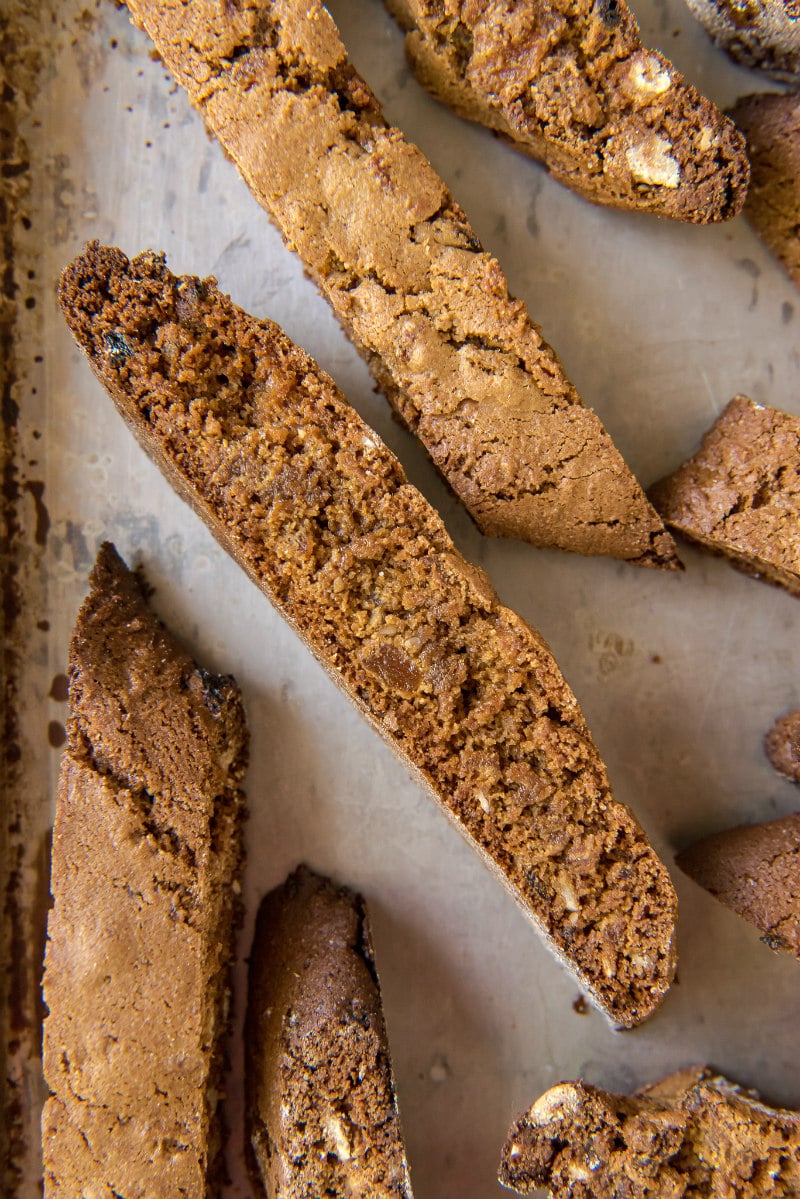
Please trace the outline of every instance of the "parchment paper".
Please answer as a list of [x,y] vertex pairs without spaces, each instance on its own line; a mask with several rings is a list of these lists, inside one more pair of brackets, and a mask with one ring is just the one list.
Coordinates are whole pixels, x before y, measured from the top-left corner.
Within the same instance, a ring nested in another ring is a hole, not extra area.
[[[71,342],[55,306],[54,283],[61,268],[91,236],[117,243],[130,255],[148,247],[166,250],[173,271],[215,275],[242,307],[276,320],[329,371],[441,513],[462,552],[487,570],[501,597],[544,633],[586,713],[620,799],[633,807],[666,861],[694,837],[741,821],[772,818],[798,808],[798,791],[774,774],[762,753],[762,736],[777,715],[800,704],[800,603],[694,550],[682,550],[687,572],[681,578],[484,539],[435,474],[419,445],[395,424],[360,360],[298,264],[122,9],[45,0],[28,20],[41,54],[36,93],[19,114],[31,155],[30,229],[20,226],[16,273],[22,302],[18,344],[26,663],[21,709],[27,855],[23,877],[32,978],[41,956],[46,896],[46,842],[66,711],[61,684],[70,632],[99,540],[111,537],[130,564],[144,564],[158,611],[208,668],[235,673],[244,691],[252,735],[245,926],[236,978],[236,1019],[242,1016],[247,951],[256,901],[301,860],[364,891],[369,903],[416,1199],[486,1199],[501,1192],[494,1176],[509,1121],[556,1080],[578,1077],[609,1088],[629,1089],[689,1063],[708,1062],[776,1102],[800,1106],[797,961],[771,953],[748,927],[674,870],[681,903],[679,979],[658,1015],[634,1033],[617,1034],[598,1013],[580,1014],[579,992],[482,865],[140,451]],[[549,180],[542,169],[439,107],[422,92],[405,65],[401,35],[376,0],[338,0],[333,9],[356,64],[385,103],[388,116],[427,152],[560,355],[585,401],[596,409],[645,486],[684,460],[727,400],[738,391],[800,415],[800,295],[741,218],[724,227],[695,228],[595,208]],[[638,0],[643,36],[720,104],[771,86],[715,51],[678,0]],[[12,1064],[25,1089],[28,1151],[20,1197],[37,1194],[40,1081],[34,1020]],[[241,1164],[240,1047],[229,1086],[231,1197],[249,1194]]]

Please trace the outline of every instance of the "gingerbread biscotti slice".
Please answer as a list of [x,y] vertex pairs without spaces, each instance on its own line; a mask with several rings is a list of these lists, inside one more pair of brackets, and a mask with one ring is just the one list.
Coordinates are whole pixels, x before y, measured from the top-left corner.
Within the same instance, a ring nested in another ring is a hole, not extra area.
[[687,0],[688,7],[715,43],[725,50],[731,58],[744,66],[761,70],[777,80],[796,86],[800,83],[800,3],[796,0],[747,0],[747,4],[733,3],[729,0]]
[[245,1030],[247,1139],[255,1176],[261,1179],[269,1199],[317,1199],[321,1196],[369,1196],[375,1199],[412,1199],[367,911],[363,897],[301,866],[281,885],[266,896],[259,909],[250,958],[248,1009]]
[[800,782],[800,708],[786,714],[778,719],[765,737],[764,742],[765,751],[774,769],[794,782]]
[[259,0],[234,8],[218,0],[196,0],[188,7],[163,0],[130,0],[129,8],[247,181],[365,356],[380,386],[484,532],[582,553],[610,555],[643,565],[679,568],[672,542],[596,415],[585,407],[521,302],[511,298],[500,265],[484,251],[468,221],[423,153],[385,122],[376,99],[352,67],[330,15],[318,0]]
[[150,611],[141,581],[129,572],[110,544],[103,545],[90,578],[91,591],[77,618],[69,658],[69,738],[61,769],[52,846],[51,884],[53,904],[49,917],[43,991],[48,1013],[44,1022],[44,1074],[51,1091],[42,1114],[45,1199],[119,1195],[131,1199],[173,1196],[203,1199],[219,1196],[223,1174],[220,1112],[233,934],[238,914],[243,800],[239,785],[245,766],[247,735],[240,695],[233,679],[201,671]]
[[800,812],[772,821],[734,827],[704,838],[685,849],[676,858],[676,863],[686,874],[720,901],[761,931],[763,941],[775,950],[788,950],[800,959]]
[[173,484],[305,641],[316,657],[437,800],[613,1021],[628,1025],[643,1019],[662,999],[674,972],[675,897],[669,876],[629,811],[612,798],[605,770],[574,697],[539,635],[499,602],[485,575],[460,557],[435,511],[406,479],[396,458],[356,414],[327,375],[272,322],[256,320],[239,309],[209,281],[171,275],[161,257],[149,252],[131,262],[119,251],[94,244],[64,271],[59,296],[69,327],[128,423]]
[[749,170],[743,139],[730,120],[688,83],[662,54],[642,47],[638,26],[625,0],[560,0],[546,4],[539,0],[497,0],[385,0],[405,31],[407,57],[420,82],[438,99],[462,116],[487,126],[519,150],[544,163],[553,177],[588,199],[606,205],[700,223],[726,220],[736,215],[745,200]]
[[[752,176],[744,213],[756,232],[780,261],[796,284],[800,287],[800,93],[758,94],[742,97],[729,112],[746,137]],[[794,22],[800,38],[800,15]]]
[[667,524],[692,541],[725,557],[737,568],[800,597],[800,418],[740,396],[733,398],[703,438],[699,451],[674,473],[651,487],[650,495]]
[[502,1153],[500,1182],[523,1195],[545,1187],[555,1199],[699,1199],[710,1196],[732,1199],[796,1199],[800,1192],[800,1112],[767,1108],[754,1092],[744,1090],[705,1067],[683,1070],[629,1096],[613,1094],[579,1082],[564,1082],[550,1089],[512,1126]]

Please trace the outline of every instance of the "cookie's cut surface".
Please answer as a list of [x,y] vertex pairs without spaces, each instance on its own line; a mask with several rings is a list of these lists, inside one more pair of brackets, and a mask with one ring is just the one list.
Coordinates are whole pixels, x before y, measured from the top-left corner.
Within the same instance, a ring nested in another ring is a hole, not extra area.
[[563,1082],[545,1093],[512,1127],[503,1149],[500,1182],[525,1195],[543,1186],[556,1199],[709,1199],[796,1199],[800,1192],[800,1115],[796,1112],[769,1108],[750,1093],[703,1067],[679,1072],[630,1096],[612,1094],[579,1082]]
[[246,1059],[246,1115],[249,1148],[269,1199],[317,1199],[321,1196],[369,1195],[373,1199],[412,1199],[366,906],[362,897],[301,866],[280,886],[266,896],[259,910],[250,958],[248,1013],[245,1031]]
[[701,546],[728,558],[736,568],[800,596],[800,418],[739,396],[733,398],[703,438],[700,450],[672,475],[655,484],[649,492],[667,524]]
[[328,376],[274,324],[244,314],[209,281],[171,275],[161,257],[149,252],[131,262],[119,251],[93,245],[65,270],[59,296],[72,332],[128,423],[173,484],[302,637],[323,666],[435,798],[614,1022],[638,1023],[661,1001],[674,973],[675,896],[668,874],[628,809],[615,800],[579,706],[540,635],[499,602],[487,578],[459,555],[436,512],[406,479],[396,458],[349,405]]
[[684,80],[665,56],[642,46],[637,23],[625,0],[489,0],[385,0],[406,31],[406,52],[419,80],[434,96],[463,116],[488,126],[519,150],[543,162],[555,179],[597,203],[700,223],[723,221],[736,215],[744,202],[749,171],[743,140],[728,118]]
[[469,222],[421,151],[385,122],[379,104],[350,62],[329,12],[316,0],[259,0],[235,7],[220,0],[195,0],[188,6],[165,0],[130,0],[129,8],[273,220],[364,355],[380,387],[484,532],[581,553],[609,555],[643,565],[678,569],[674,544],[594,412],[584,406],[522,303],[510,296],[501,266],[482,247]]
[[677,865],[697,883],[762,932],[762,939],[774,950],[787,950],[800,958],[800,813],[769,822],[739,826],[704,838],[681,852],[676,858]]
[[80,611],[71,644],[69,741],[61,769],[53,834],[51,882],[54,904],[49,917],[43,993],[49,1012],[44,1023],[44,1072],[52,1093],[45,1104],[42,1123],[46,1199],[119,1194],[131,1199],[171,1196],[205,1199],[218,1195],[224,1173],[219,1111],[229,1004],[229,975],[242,853],[243,798],[238,785],[244,771],[247,736],[239,691],[232,679],[200,671],[149,610],[141,584],[107,543],[91,575],[91,592]]

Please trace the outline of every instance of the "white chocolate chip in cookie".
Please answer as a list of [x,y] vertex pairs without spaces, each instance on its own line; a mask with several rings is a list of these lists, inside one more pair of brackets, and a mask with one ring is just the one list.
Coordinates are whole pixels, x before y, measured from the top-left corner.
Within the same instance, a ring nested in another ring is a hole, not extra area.
[[628,81],[634,90],[648,98],[661,95],[669,89],[672,83],[672,77],[668,65],[656,55],[638,55],[633,58],[628,74]]
[[705,125],[701,127],[697,143],[697,148],[699,152],[705,153],[714,145],[718,144],[719,139],[710,126]]
[[651,133],[645,140],[626,149],[626,159],[632,174],[638,182],[663,186],[669,188],[677,188],[680,181],[680,167],[675,158],[670,155],[672,145],[667,139],[656,133]]
[[351,1143],[346,1133],[342,1120],[334,1113],[329,1113],[324,1120],[324,1128],[334,1145],[336,1154],[341,1162],[348,1162],[353,1156]]
[[542,1125],[563,1116],[573,1115],[577,1112],[580,1102],[580,1096],[574,1085],[569,1083],[564,1083],[552,1087],[535,1102],[527,1116],[528,1121],[533,1124]]

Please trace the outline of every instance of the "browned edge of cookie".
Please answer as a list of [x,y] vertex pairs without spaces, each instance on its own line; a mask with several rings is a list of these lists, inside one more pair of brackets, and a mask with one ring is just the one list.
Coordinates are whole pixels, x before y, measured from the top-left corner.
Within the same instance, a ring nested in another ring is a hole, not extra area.
[[741,210],[747,191],[749,169],[743,140],[733,123],[693,87],[660,52],[643,48],[637,22],[625,0],[573,0],[543,16],[531,5],[442,6],[429,0],[386,0],[386,5],[406,32],[406,53],[413,72],[430,93],[461,116],[485,125],[517,150],[544,163],[554,178],[594,203],[696,223],[728,221]]
[[800,418],[756,402],[743,395],[732,399],[703,436],[699,450],[671,474],[649,488],[650,496],[668,526],[689,540],[727,560],[739,570],[800,597]]
[[331,380],[271,322],[252,319],[217,290],[212,281],[170,275],[161,257],[148,252],[131,263],[120,251],[93,245],[64,271],[60,299],[68,324],[121,413],[174,486],[293,627],[326,670],[447,814],[602,1009],[619,1026],[638,1024],[660,1004],[674,974],[676,898],[669,876],[630,811],[612,797],[604,767],[576,701],[539,634],[499,602],[487,578],[460,557],[435,511],[406,480],[398,461],[349,406]]
[[500,1182],[524,1195],[546,1186],[554,1199],[617,1199],[625,1194],[663,1198],[678,1195],[794,1196],[800,1186],[800,1113],[767,1107],[755,1093],[738,1086],[704,1066],[686,1068],[628,1096],[610,1093],[580,1081],[559,1083],[546,1092],[512,1125],[502,1151]]
[[[128,570],[111,543],[102,544],[90,578],[90,591],[77,617],[70,648],[68,745],[63,758],[56,808],[51,874],[54,902],[49,919],[43,990],[49,1011],[44,1024],[44,1071],[52,1091],[43,1111],[45,1196],[140,1186],[140,1193],[182,1193],[200,1199],[218,1194],[225,1173],[221,1101],[229,1027],[233,934],[242,916],[241,892],[243,796],[239,786],[247,761],[247,733],[241,697],[233,678],[200,670],[149,608],[144,581]],[[174,990],[183,978],[203,981],[195,989]],[[101,913],[91,911],[96,895],[103,895]],[[157,977],[148,966],[165,957]],[[167,1045],[158,1041],[167,1025]]]
[[800,812],[771,821],[742,825],[712,834],[690,845],[675,857],[680,869],[722,903],[759,930],[763,941],[772,949],[789,951],[800,959]]
[[247,1149],[252,1174],[273,1199],[296,1199],[312,1194],[370,1194],[385,1199],[412,1199],[367,910],[363,897],[301,866],[263,899],[258,911],[250,958],[248,1008],[245,1028]]
[[800,709],[796,709],[777,719],[773,726],[765,736],[764,743],[765,752],[775,770],[795,782],[800,782]]
[[336,25],[319,0],[257,0],[220,21],[210,0],[177,10],[165,0],[128,0],[133,17],[153,39],[162,58],[291,247],[370,366],[377,383],[484,533],[583,554],[611,556],[639,566],[681,570],[673,541],[595,412],[584,405],[523,303],[511,296],[500,264],[482,246],[465,215],[421,150],[385,121],[377,99],[349,61]]
[[[796,284],[800,287],[800,93],[785,93],[753,94],[741,97],[728,113],[745,136],[751,165],[751,181],[744,212],[753,229],[778,259]],[[800,17],[794,24],[800,30]],[[800,58],[800,39],[797,52]]]

